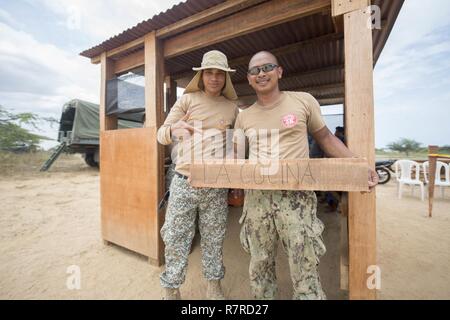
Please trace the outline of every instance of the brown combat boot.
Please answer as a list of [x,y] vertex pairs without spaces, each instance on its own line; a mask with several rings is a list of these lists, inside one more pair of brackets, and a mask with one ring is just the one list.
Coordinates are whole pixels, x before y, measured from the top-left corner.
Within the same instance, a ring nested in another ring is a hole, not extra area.
[[225,295],[224,297],[223,291],[221,287],[220,280],[210,280],[209,282],[208,280],[207,291],[207,299],[212,300],[225,300]]
[[173,289],[171,288],[165,288],[165,295],[164,300],[181,300],[180,292],[178,288]]

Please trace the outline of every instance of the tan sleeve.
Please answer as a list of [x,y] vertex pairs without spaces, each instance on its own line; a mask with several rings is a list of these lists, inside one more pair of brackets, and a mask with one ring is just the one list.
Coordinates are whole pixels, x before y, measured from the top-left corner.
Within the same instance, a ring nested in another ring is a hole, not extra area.
[[167,145],[171,144],[172,142],[170,126],[175,123],[179,121],[187,112],[189,108],[189,97],[185,93],[181,98],[177,100],[173,107],[171,109],[164,123],[158,130],[157,135],[157,139],[160,144]]
[[318,101],[310,94],[306,93],[304,93],[304,98],[306,102],[306,105],[309,111],[309,116],[307,120],[307,124],[308,132],[310,133],[314,133],[319,130],[323,128],[326,125],[322,117],[321,112],[320,105]]

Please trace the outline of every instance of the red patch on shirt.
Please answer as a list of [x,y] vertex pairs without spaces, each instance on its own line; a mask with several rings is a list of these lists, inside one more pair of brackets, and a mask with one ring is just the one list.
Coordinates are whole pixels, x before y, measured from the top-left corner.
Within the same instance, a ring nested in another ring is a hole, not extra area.
[[298,122],[298,119],[296,115],[292,114],[288,114],[282,117],[282,123],[285,128],[291,128],[296,126]]

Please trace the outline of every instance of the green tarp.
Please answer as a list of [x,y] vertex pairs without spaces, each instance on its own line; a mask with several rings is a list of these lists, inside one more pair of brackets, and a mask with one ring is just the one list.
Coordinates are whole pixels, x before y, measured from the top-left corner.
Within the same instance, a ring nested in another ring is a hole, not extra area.
[[[60,131],[68,131],[72,131],[72,141],[75,142],[88,139],[99,139],[99,105],[77,99],[74,99],[67,103],[63,107],[63,114],[61,118],[61,122]],[[143,113],[133,114],[121,115],[118,124],[119,129],[134,128],[142,127]],[[71,108],[74,109],[73,122],[71,130],[70,129],[70,121],[72,117],[71,115],[73,111]],[[63,120],[66,124],[65,128],[63,125]],[[68,123],[69,127],[66,127]],[[130,120],[123,120],[128,119]]]

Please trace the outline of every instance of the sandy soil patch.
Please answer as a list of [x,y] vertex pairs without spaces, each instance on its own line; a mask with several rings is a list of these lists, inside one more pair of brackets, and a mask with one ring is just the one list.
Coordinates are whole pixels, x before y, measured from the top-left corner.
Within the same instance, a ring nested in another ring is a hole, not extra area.
[[[104,246],[100,232],[99,195],[99,177],[97,171],[86,166],[81,158],[75,155],[57,161],[49,173],[16,174],[0,177],[0,299],[160,299],[162,291],[159,285],[159,274],[163,269],[150,266],[145,257],[114,245]],[[382,299],[450,299],[450,189],[443,200],[437,192],[433,219],[427,218],[427,201],[421,202],[418,196],[414,197],[407,195],[401,200],[396,199],[396,185],[392,182],[385,186],[379,186],[377,194],[378,218],[378,261],[382,271],[382,287],[378,296]],[[229,224],[224,254],[226,274],[223,284],[226,296],[232,299],[251,299],[247,272],[249,256],[241,249],[238,238],[240,209],[232,208],[229,215]],[[320,270],[324,288],[329,299],[347,299],[347,293],[339,289],[339,214],[322,212],[318,215],[326,225],[324,236],[328,251],[322,259]],[[182,296],[192,299],[204,299],[206,284],[201,273],[199,239],[195,238],[186,281],[182,289]],[[292,292],[286,257],[280,247],[278,261],[279,299],[290,299]],[[81,290],[67,290],[67,268],[72,265],[80,266],[81,273]]]

